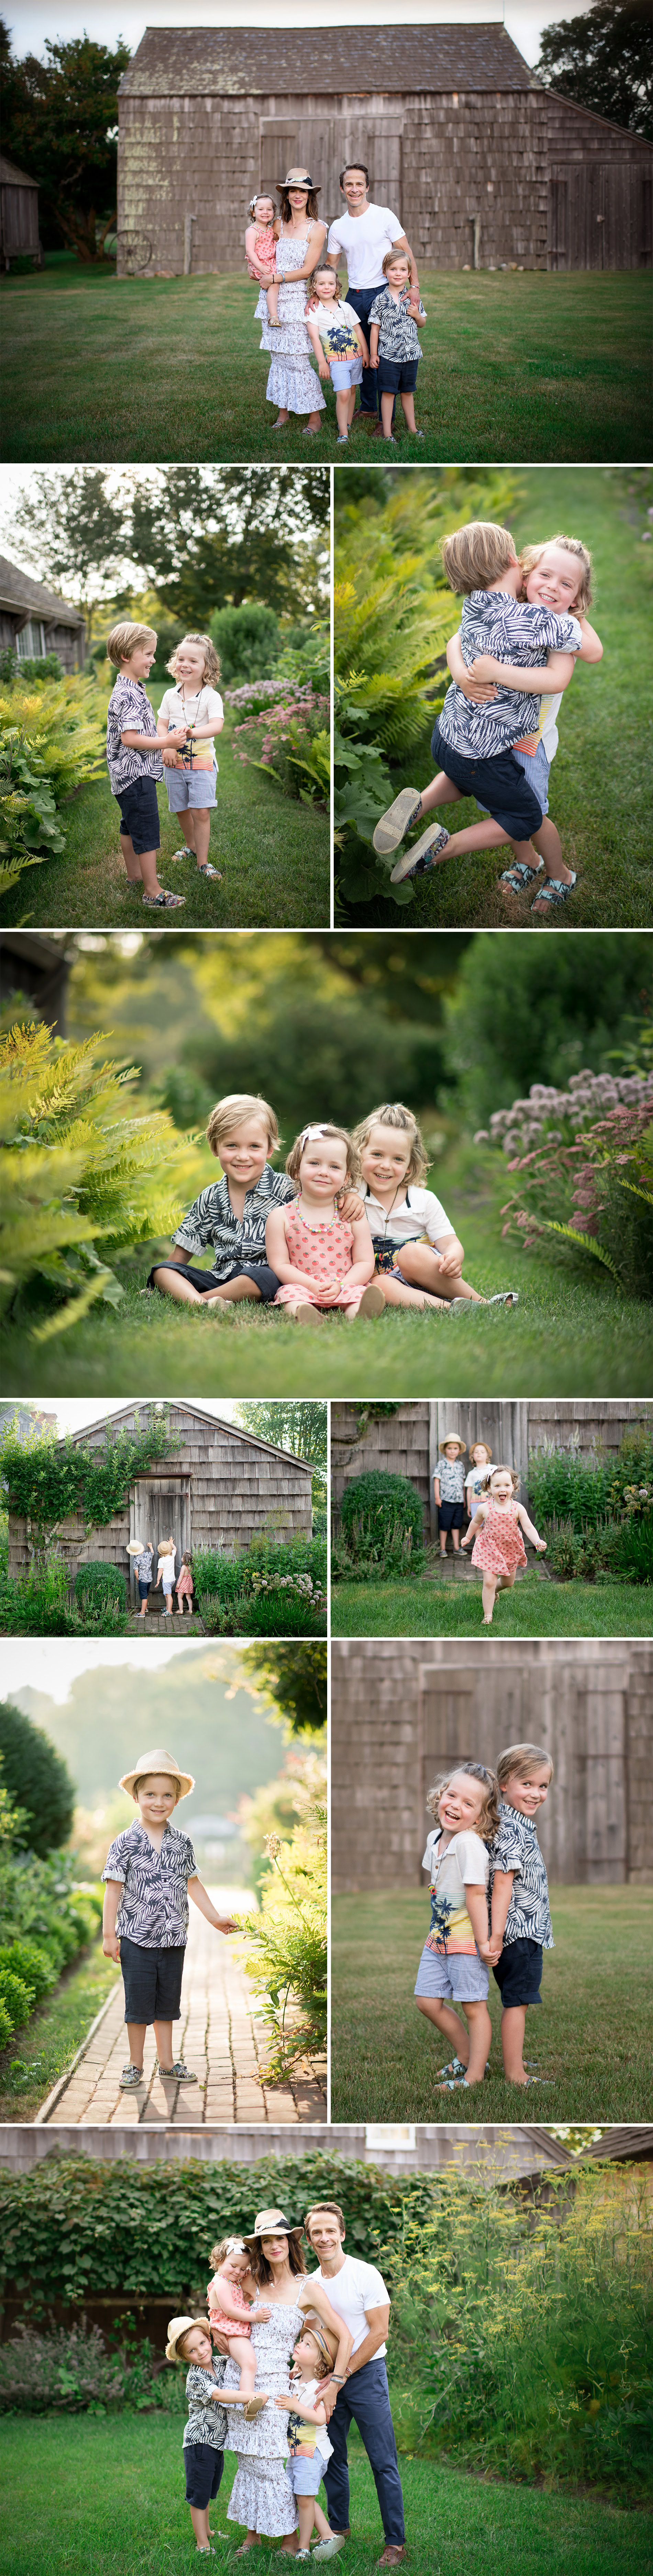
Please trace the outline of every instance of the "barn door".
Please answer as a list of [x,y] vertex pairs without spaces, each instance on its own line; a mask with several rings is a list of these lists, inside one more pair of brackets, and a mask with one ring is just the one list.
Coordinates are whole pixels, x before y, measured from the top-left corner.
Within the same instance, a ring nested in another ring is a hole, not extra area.
[[548,212],[548,266],[552,271],[565,270],[569,264],[568,237],[568,184],[566,178],[552,171],[549,183]]
[[268,190],[278,196],[279,184],[283,181],[287,169],[298,164],[300,147],[298,121],[286,119],[260,119],[260,189],[262,193]]
[[[152,1589],[149,1601],[153,1607],[155,1596],[162,1601],[162,1589],[158,1579],[158,1550],[160,1541],[173,1534],[176,1547],[175,1580],[179,1572],[182,1557],[192,1544],[190,1476],[167,1481],[164,1477],[136,1480],[130,1500],[130,1536],[149,1540],[154,1552]],[[131,1584],[133,1607],[138,1606],[137,1577],[132,1569]]]
[[598,1669],[587,1667],[585,1688],[579,1692],[579,1720],[576,1746],[573,1809],[576,1820],[576,1878],[583,1883],[624,1883],[628,1872],[626,1789],[626,1735],[625,1698],[621,1665],[604,1661]]
[[319,190],[318,209],[320,219],[327,225],[332,222],[340,205],[339,168],[343,165],[338,156],[337,121],[331,117],[306,115],[292,121],[285,119],[260,119],[260,153],[261,185],[277,191],[287,169],[302,162]]
[[395,118],[379,117],[367,124],[365,161],[370,173],[369,195],[371,201],[388,207],[401,219],[401,189],[402,121]]

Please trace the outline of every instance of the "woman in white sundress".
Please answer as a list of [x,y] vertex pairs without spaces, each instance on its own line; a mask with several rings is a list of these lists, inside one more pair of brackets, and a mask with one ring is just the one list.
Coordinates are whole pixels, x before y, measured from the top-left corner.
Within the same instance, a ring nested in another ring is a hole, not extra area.
[[[293,2346],[311,2309],[336,2338],[338,2346],[332,2379],[320,2382],[320,2394],[331,2393],[335,2403],[351,2351],[353,2337],[332,2308],[322,2281],[306,2272],[301,2226],[293,2226],[277,2208],[257,2213],[252,2235],[245,2239],[252,2274],[264,2304],[271,2309],[270,2322],[258,2324],[253,2310],[251,2340],[256,2356],[255,2394],[265,2391],[270,2401],[252,2421],[244,2420],[236,2409],[229,2413],[228,2448],[236,2451],[238,2465],[226,2517],[246,2527],[246,2536],[236,2556],[244,2555],[262,2539],[283,2538],[287,2554],[295,2555],[298,2518],[294,2494],[284,2466],[288,2447],[287,2414],[274,2406],[275,2396],[288,2393]],[[225,2390],[238,2387],[239,2365],[228,2361],[224,2381]]]
[[307,300],[307,279],[319,264],[326,238],[326,226],[318,220],[318,193],[305,169],[291,170],[281,188],[281,228],[276,250],[276,272],[284,281],[278,293],[278,329],[271,328],[265,290],[261,288],[254,315],[262,321],[261,348],[270,352],[272,359],[265,398],[278,404],[278,415],[273,427],[278,430],[286,426],[290,412],[308,414],[305,435],[320,431],[320,413],[326,406],[319,379],[311,362],[311,347],[304,317]]

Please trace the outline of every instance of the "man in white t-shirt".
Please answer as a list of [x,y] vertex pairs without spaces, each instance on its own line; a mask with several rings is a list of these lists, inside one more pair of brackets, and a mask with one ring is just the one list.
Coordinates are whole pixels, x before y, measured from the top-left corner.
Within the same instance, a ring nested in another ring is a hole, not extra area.
[[321,2268],[316,2277],[324,2281],[331,2305],[353,2333],[353,2348],[343,2381],[336,2375],[321,2387],[333,2450],[324,2474],[330,2529],[349,2538],[349,2487],[346,2438],[352,2419],[356,2422],[373,2472],[383,2525],[385,2546],[379,2565],[386,2568],[398,2564],[405,2554],[403,2500],[389,2398],[385,2354],[391,2300],[382,2276],[373,2265],[344,2253],[345,2222],[339,2206],[326,2202],[309,2208],[304,2221],[304,2232]]
[[[348,165],[340,172],[340,187],[347,209],[330,225],[327,247],[327,264],[337,268],[341,254],[346,257],[348,274],[347,300],[353,306],[369,343],[368,316],[379,290],[386,283],[382,265],[384,255],[392,248],[401,249],[411,260],[411,286],[419,290],[417,263],[398,218],[390,208],[368,202],[369,173],[365,165]],[[380,400],[376,372],[368,367],[363,369],[359,410],[354,413],[354,421],[380,413]]]

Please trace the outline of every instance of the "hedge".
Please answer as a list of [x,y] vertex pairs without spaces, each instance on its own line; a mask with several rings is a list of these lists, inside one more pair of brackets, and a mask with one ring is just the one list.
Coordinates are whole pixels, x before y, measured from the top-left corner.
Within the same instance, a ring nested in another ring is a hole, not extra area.
[[126,1603],[126,1577],[120,1568],[106,1561],[89,1560],[78,1567],[74,1588],[76,1601],[82,1606],[89,1606],[100,1609],[110,1602],[115,1602],[124,1612]]
[[342,1532],[348,1533],[357,1521],[369,1521],[372,1530],[381,1539],[386,1537],[396,1523],[411,1532],[414,1543],[420,1546],[423,1534],[423,1507],[422,1500],[409,1480],[395,1474],[378,1470],[367,1472],[351,1480],[346,1486],[341,1507]]

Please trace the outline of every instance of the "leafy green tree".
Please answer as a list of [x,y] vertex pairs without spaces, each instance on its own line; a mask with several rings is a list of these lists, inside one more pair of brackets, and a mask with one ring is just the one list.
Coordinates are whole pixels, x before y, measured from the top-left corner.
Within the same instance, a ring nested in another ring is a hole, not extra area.
[[310,1462],[313,1467],[313,1503],[324,1503],[326,1491],[327,1451],[327,1407],[322,1400],[283,1400],[243,1399],[235,1407],[237,1418],[246,1430]]
[[268,609],[300,616],[320,603],[327,572],[328,479],[319,471],[283,467],[271,478],[261,478],[252,468],[185,466],[141,480],[133,495],[130,550],[168,606],[198,626],[206,626],[215,611],[229,604],[238,609],[245,601],[262,601]]
[[14,545],[20,544],[21,558],[33,566],[40,577],[50,581],[65,594],[73,589],[88,622],[91,605],[123,572],[130,552],[129,485],[115,485],[106,468],[58,469],[54,472],[42,469],[32,474],[22,494],[11,504],[11,517],[5,517],[5,533]]
[[71,1831],[75,1804],[74,1784],[65,1762],[42,1730],[38,1728],[12,1703],[0,1702],[0,1751],[3,1767],[3,1784],[8,1796],[24,1813],[13,1835],[16,1848],[28,1848],[42,1859],[65,1843]]
[[269,1640],[251,1645],[243,1651],[240,1659],[242,1667],[254,1680],[260,1692],[271,1695],[280,1721],[284,1721],[289,1737],[309,1737],[322,1731],[327,1719],[327,1647],[325,1642]]
[[545,86],[553,88],[595,114],[648,137],[653,133],[653,51],[649,0],[594,0],[594,5],[581,14],[546,27],[542,36],[540,58],[535,70]]
[[69,42],[46,40],[44,63],[30,53],[20,61],[11,54],[8,30],[3,22],[4,111],[3,116],[3,149],[38,182],[43,204],[54,219],[60,236],[85,264],[103,259],[106,236],[116,219],[118,84],[130,58],[130,49],[120,40],[115,48],[92,42],[85,33]]

